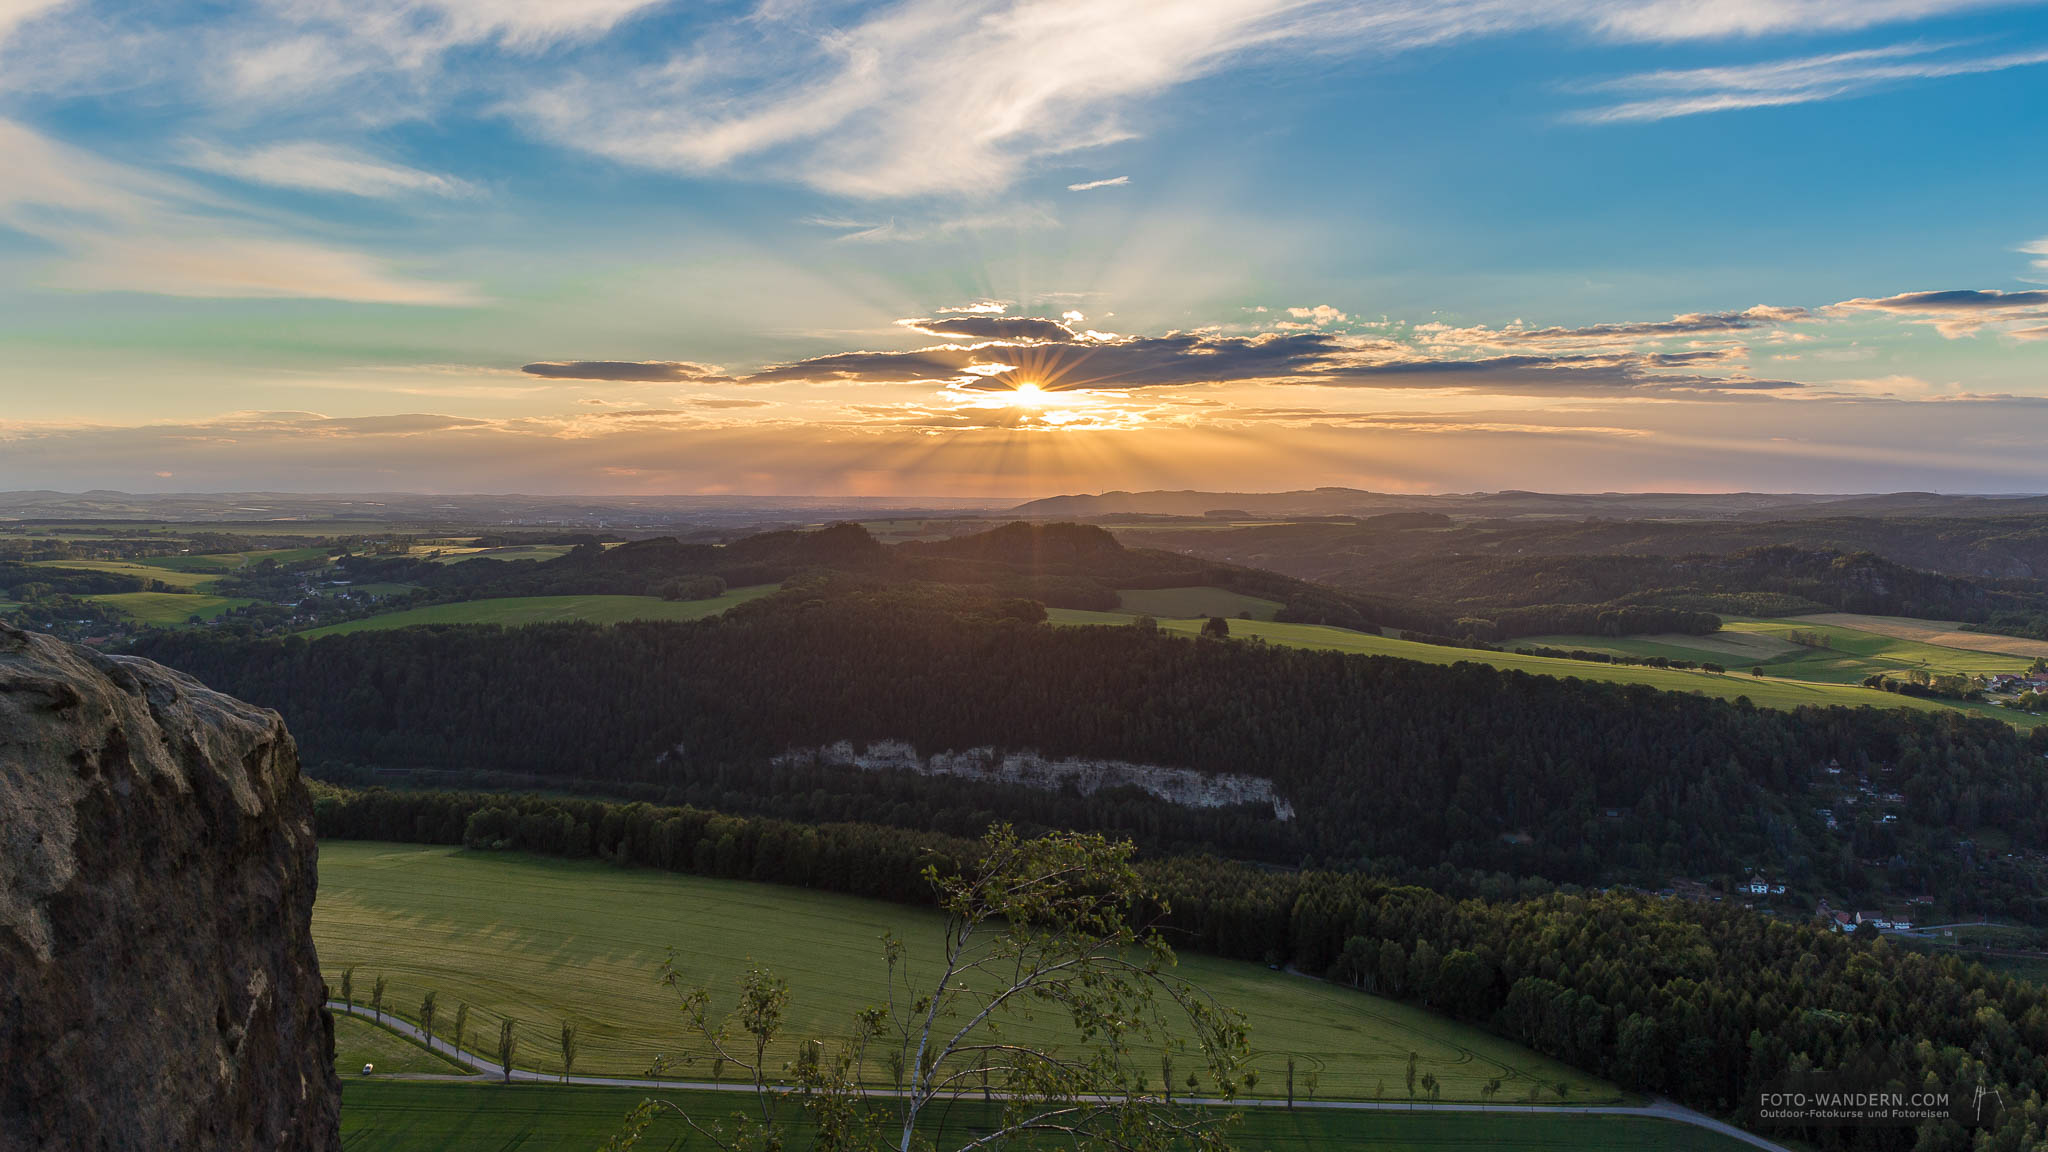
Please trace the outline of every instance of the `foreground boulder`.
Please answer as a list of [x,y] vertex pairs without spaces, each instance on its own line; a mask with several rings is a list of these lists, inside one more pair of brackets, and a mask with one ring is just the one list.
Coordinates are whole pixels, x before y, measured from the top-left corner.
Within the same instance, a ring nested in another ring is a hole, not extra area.
[[332,1068],[333,1033],[309,930],[317,877],[311,811],[292,741],[280,718],[148,661],[110,656],[0,625],[0,1150],[338,1150],[339,1086]]

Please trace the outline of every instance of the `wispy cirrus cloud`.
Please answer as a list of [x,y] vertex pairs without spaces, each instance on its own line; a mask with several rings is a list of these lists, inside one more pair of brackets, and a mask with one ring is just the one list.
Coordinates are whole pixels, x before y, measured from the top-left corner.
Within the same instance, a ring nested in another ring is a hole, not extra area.
[[2019,252],[2036,257],[2032,262],[2032,270],[2038,273],[2048,274],[2048,236],[2021,246]]
[[[255,106],[321,122],[337,133],[458,109],[487,111],[568,148],[651,169],[783,180],[862,199],[989,193],[1007,187],[1038,163],[1140,135],[1145,103],[1188,83],[1252,62],[1382,57],[1450,43],[1547,30],[1607,43],[1675,43],[1850,31],[2029,1],[2018,0],[1436,0],[900,0],[880,5],[760,3],[743,13],[703,4],[687,18],[668,0],[221,0],[196,28],[186,6],[74,0],[51,18],[21,19],[22,43],[0,60],[0,89],[105,90],[153,86],[176,98],[242,110]],[[1905,49],[1739,68],[1699,71],[1673,93],[1673,72],[1635,78],[1657,90],[1604,111],[1609,119],[1653,118],[1731,101],[1794,103],[1851,85],[2017,65],[1988,57],[1904,61]],[[848,231],[848,239],[921,239],[945,230],[885,218]],[[50,12],[48,0],[0,0],[0,16]],[[1121,185],[1119,176],[1072,184],[1076,192]]]
[[1675,42],[1856,29],[1992,6],[2001,0],[1875,0],[1851,5],[1817,0],[1752,0],[1714,5],[1680,0],[1210,0],[907,0],[822,28],[811,8],[763,8],[746,28],[726,29],[637,71],[578,74],[513,101],[521,118],[552,139],[632,164],[691,173],[743,170],[789,179],[846,196],[877,198],[984,192],[1008,186],[1035,161],[1072,154],[1137,135],[1129,113],[1138,102],[1248,60],[1396,53],[1457,41],[1543,29],[1572,29],[1609,42]]
[[0,225],[42,240],[60,253],[49,269],[53,286],[76,291],[126,291],[200,298],[297,298],[422,305],[465,305],[478,301],[468,286],[406,276],[381,259],[362,252],[283,234],[251,219],[236,206],[183,183],[82,153],[11,121],[0,119]]
[[1067,184],[1067,189],[1072,192],[1081,192],[1105,188],[1127,186],[1129,182],[1129,176],[1117,176],[1117,177]]
[[1956,46],[1915,43],[1757,63],[1641,73],[1586,86],[1586,91],[1622,97],[1618,102],[1578,113],[1574,118],[1589,123],[1645,122],[1724,111],[1802,104],[1854,96],[1904,82],[1993,72],[2048,63],[2048,47],[1990,54],[1957,52]]
[[392,198],[410,195],[455,197],[473,194],[474,188],[461,180],[386,161],[355,150],[315,141],[296,141],[239,149],[195,141],[188,146],[183,160],[190,166],[255,184],[317,192],[329,192],[369,198]]

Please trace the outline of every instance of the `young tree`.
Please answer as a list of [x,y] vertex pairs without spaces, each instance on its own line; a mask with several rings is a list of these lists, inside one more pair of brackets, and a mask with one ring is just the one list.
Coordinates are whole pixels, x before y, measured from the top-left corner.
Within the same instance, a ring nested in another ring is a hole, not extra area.
[[501,1067],[504,1081],[509,1083],[512,1077],[512,1063],[516,1048],[516,1020],[508,1017],[502,1022],[499,1037],[499,1051]]
[[1418,1053],[1411,1051],[1408,1056],[1406,1071],[1406,1083],[1407,1093],[1410,1098],[1414,1098],[1417,1081],[1417,1071]]
[[[902,942],[884,937],[888,982],[884,1002],[857,1014],[852,1037],[800,1084],[821,1152],[873,1152],[936,1148],[926,1112],[984,1090],[997,1108],[984,1131],[948,1139],[947,1152],[973,1152],[1049,1135],[1062,1143],[1149,1152],[1175,1147],[1224,1150],[1227,1116],[1210,1107],[1170,1101],[1174,1055],[1198,1060],[1223,1098],[1234,1096],[1249,1048],[1242,1017],[1173,975],[1174,954],[1154,927],[1136,918],[1164,902],[1141,881],[1130,844],[1072,832],[1025,840],[1000,824],[985,836],[979,858],[958,876],[925,869],[946,920],[942,944],[929,966],[912,963]],[[721,1057],[754,1068],[760,1118],[736,1114],[731,1125],[702,1125],[666,1100],[643,1103],[612,1147],[629,1148],[657,1114],[670,1111],[724,1150],[780,1148],[772,1104],[789,1090],[771,1087],[761,1072],[782,1019],[787,989],[758,971],[743,978],[739,1005],[723,1023],[713,1024],[701,990],[685,994],[685,1016]],[[1042,1014],[1064,1022],[1065,1041],[1030,1042],[1010,1030]],[[861,1074],[880,1065],[902,1089],[876,1091]],[[1150,1053],[1159,1053],[1164,1082],[1156,1093],[1145,1082]]]
[[460,1002],[457,1008],[454,1025],[453,1046],[458,1059],[461,1054],[468,1013],[468,1006],[466,1002]]
[[561,1026],[560,1040],[563,1059],[563,1083],[567,1082],[572,1072],[576,1056],[576,1029],[566,1021]]
[[433,1045],[433,1031],[436,1006],[436,994],[432,989],[424,993],[420,1008],[420,1022],[427,1046],[431,1052]]
[[353,995],[353,974],[356,969],[352,966],[344,969],[341,982],[341,994],[348,1009],[352,1012],[354,1006]]
[[1291,1111],[1294,1107],[1294,1101],[1296,1062],[1294,1056],[1289,1056],[1286,1065],[1285,1089],[1286,1101],[1286,1107]]
[[379,975],[373,983],[372,997],[370,1003],[375,1017],[380,1023],[383,1003],[388,981],[385,976]]

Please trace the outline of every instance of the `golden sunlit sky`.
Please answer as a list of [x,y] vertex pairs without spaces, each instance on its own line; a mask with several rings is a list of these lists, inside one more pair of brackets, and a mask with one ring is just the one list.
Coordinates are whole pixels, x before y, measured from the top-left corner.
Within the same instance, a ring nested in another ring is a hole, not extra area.
[[0,0],[0,488],[48,489],[800,494],[1011,497],[1116,489],[2024,491],[2048,491],[2048,45],[2048,5],[1990,0],[1441,0],[1276,0],[663,3],[658,0],[233,0],[202,5]]

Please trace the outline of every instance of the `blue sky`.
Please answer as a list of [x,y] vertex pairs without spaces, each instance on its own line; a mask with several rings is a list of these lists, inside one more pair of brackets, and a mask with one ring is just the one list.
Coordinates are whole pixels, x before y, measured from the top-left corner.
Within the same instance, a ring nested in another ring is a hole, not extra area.
[[1029,495],[1128,487],[1478,489],[2048,490],[2048,14],[2048,5],[1957,0],[1589,0],[763,3],[626,0],[302,0],[148,5],[0,0],[0,486]]

